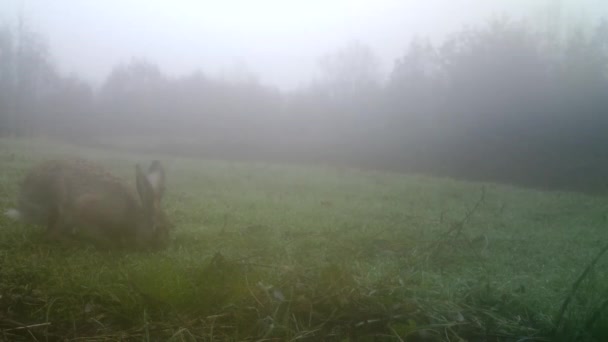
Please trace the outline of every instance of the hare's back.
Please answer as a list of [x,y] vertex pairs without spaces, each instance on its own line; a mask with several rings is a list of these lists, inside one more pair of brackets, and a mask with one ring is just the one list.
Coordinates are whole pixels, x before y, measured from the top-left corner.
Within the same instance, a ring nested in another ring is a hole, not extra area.
[[95,194],[103,196],[109,200],[116,199],[132,199],[133,195],[128,186],[120,179],[111,174],[98,164],[80,159],[72,159],[68,160],[52,160],[44,162],[31,170],[22,185],[22,197],[32,203],[37,203],[44,205],[50,202],[63,201],[69,202],[81,196]]

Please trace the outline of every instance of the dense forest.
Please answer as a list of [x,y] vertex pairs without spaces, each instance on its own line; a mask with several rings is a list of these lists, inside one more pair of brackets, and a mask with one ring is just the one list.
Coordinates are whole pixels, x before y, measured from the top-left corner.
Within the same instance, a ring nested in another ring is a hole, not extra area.
[[404,53],[393,65],[388,77],[382,77],[374,51],[363,42],[354,41],[318,59],[320,77],[309,85],[293,91],[283,91],[259,82],[254,74],[245,70],[228,77],[211,77],[202,70],[178,77],[166,75],[160,66],[144,58],[134,58],[131,62],[116,66],[98,88],[73,75],[63,75],[53,63],[52,50],[43,35],[32,30],[24,23],[0,27],[0,137],[44,137],[91,145],[116,144],[141,150],[168,151],[189,156],[243,160],[309,162],[424,173],[468,179],[497,181],[537,187],[603,193],[608,191],[608,21],[601,21],[587,27],[565,30],[557,25],[540,28],[527,22],[496,18],[483,25],[465,28],[436,44],[422,37],[404,43]]

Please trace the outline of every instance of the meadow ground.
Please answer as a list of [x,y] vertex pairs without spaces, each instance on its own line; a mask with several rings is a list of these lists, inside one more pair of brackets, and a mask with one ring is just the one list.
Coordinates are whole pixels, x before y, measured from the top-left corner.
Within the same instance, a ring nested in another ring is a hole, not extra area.
[[603,340],[607,335],[608,261],[600,259],[577,290],[556,327],[557,314],[578,277],[607,241],[608,199],[572,193],[535,191],[507,186],[323,166],[303,166],[202,160],[76,147],[40,141],[0,140],[0,211],[15,207],[19,183],[29,167],[40,161],[61,156],[79,156],[98,161],[133,184],[135,163],[160,158],[167,167],[168,190],[164,205],[175,226],[169,248],[159,252],[99,249],[86,243],[62,244],[47,242],[43,229],[0,217],[0,340],[66,340],[111,341],[119,340],[230,341],[432,341]]

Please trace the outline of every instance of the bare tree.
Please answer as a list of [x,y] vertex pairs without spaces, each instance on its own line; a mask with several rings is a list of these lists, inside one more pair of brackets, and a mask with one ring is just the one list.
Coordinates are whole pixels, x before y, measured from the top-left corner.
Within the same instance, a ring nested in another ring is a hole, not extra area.
[[378,59],[370,47],[358,41],[354,41],[333,53],[327,54],[320,58],[319,65],[322,73],[320,83],[329,92],[331,96],[339,100],[346,99],[350,100],[367,93],[378,86],[381,78]]

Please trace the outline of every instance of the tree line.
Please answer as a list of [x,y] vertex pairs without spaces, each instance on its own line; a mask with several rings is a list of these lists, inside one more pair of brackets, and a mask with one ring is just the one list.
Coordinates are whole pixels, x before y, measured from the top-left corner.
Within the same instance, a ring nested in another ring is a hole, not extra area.
[[395,62],[387,80],[381,77],[377,58],[371,48],[360,42],[353,42],[319,59],[320,78],[304,87],[288,92],[259,83],[255,76],[246,72],[223,78],[212,77],[200,70],[180,77],[168,77],[158,65],[144,59],[136,59],[114,68],[98,89],[74,76],[62,75],[53,64],[48,46],[43,36],[22,24],[0,28],[0,136],[34,137],[42,136],[89,144],[119,144],[142,150],[166,151],[194,156],[275,161],[315,162],[424,173],[470,179],[498,181],[548,188],[603,192],[608,188],[608,20],[600,21],[590,26],[570,30],[540,29],[528,23],[499,18],[480,26],[461,29],[437,44],[423,38],[413,39]]

